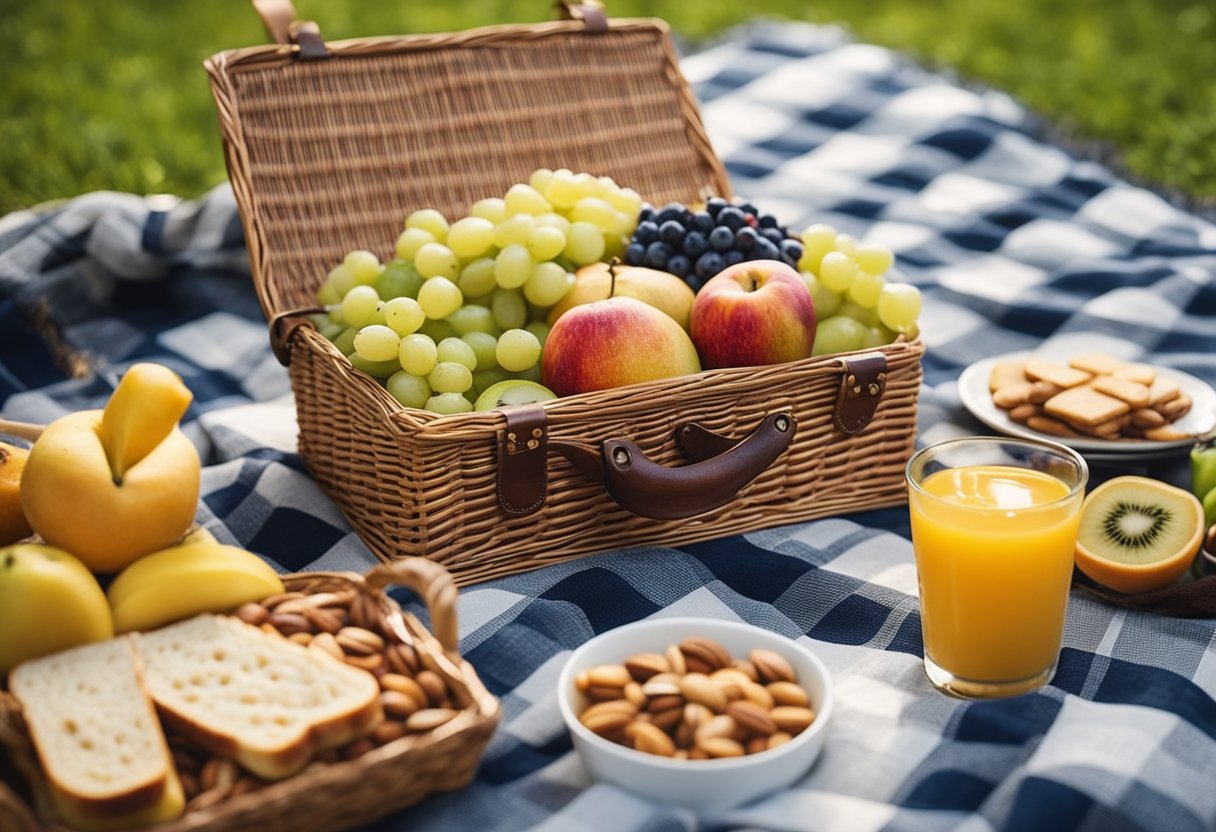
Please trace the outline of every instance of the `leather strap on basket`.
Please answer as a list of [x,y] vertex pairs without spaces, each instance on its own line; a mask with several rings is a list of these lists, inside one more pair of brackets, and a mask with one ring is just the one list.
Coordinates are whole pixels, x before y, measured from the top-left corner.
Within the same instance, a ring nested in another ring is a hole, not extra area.
[[312,60],[330,57],[316,23],[312,21],[298,21],[292,0],[252,0],[255,9],[261,19],[268,34],[274,42],[281,44],[295,43],[299,48],[298,57],[302,60]]
[[771,414],[748,436],[740,440],[721,437],[695,425],[682,426],[675,434],[678,442],[691,444],[694,464],[672,468],[650,460],[637,444],[617,437],[595,444],[549,440],[545,410],[538,405],[504,409],[507,425],[499,441],[498,493],[500,505],[509,515],[528,515],[541,507],[547,495],[547,452],[551,449],[563,455],[590,480],[601,484],[618,505],[639,516],[655,519],[675,519],[695,516],[726,504],[765,470],[788,448],[796,431],[796,421],[790,413]]
[[539,404],[502,409],[507,424],[499,443],[497,488],[500,506],[509,514],[526,515],[536,511],[544,503],[547,493],[547,462],[548,444],[547,415]]
[[606,13],[603,4],[595,0],[557,0],[555,5],[558,15],[564,19],[579,20],[584,23],[586,31],[596,33],[607,32],[608,26]]
[[863,431],[871,422],[885,389],[888,368],[886,357],[882,352],[871,352],[843,359],[843,372],[838,396],[832,419],[836,428],[847,435],[855,435]]
[[315,328],[312,321],[308,316],[319,313],[325,313],[326,309],[319,307],[310,307],[287,310],[277,313],[269,320],[269,333],[272,352],[281,365],[286,367],[290,365],[290,340],[297,329],[302,326]]

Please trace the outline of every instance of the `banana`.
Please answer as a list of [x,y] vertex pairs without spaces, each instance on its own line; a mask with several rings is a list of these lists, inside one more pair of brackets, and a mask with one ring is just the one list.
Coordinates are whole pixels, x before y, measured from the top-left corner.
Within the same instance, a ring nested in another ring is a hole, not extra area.
[[282,582],[274,569],[256,555],[238,547],[203,541],[190,543],[153,553],[137,560],[120,573],[111,584],[107,593],[117,633],[148,630],[204,612],[227,612],[249,601],[255,602],[284,591]]

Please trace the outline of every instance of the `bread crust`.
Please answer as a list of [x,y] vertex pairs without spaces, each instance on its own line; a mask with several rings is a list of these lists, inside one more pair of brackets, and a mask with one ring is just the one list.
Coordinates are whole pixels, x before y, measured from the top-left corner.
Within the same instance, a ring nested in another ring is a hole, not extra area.
[[[26,675],[39,671],[41,659],[21,664],[9,674],[9,689],[21,704],[26,716],[25,722],[39,760],[40,767],[47,785],[47,794],[59,812],[79,828],[99,829],[122,828],[148,813],[160,819],[167,819],[181,813],[181,788],[164,734],[154,718],[152,727],[163,759],[163,767],[149,780],[112,794],[86,794],[75,791],[63,782],[44,752],[52,744],[52,737],[44,734],[41,720],[30,717],[31,708],[36,708],[39,704],[27,684]],[[119,640],[129,653],[133,672],[149,715],[155,717],[154,706],[139,676],[139,663],[132,644],[126,638]],[[104,642],[75,648],[67,654],[77,651],[109,649],[115,646],[114,642]],[[166,815],[174,801],[170,798],[175,788],[178,796],[176,813]],[[65,686],[63,697],[71,697],[70,687]],[[63,654],[57,654],[56,660],[62,660]]]
[[[371,674],[348,665],[320,651],[313,651],[277,637],[269,636],[259,629],[231,617],[200,616],[181,625],[205,626],[209,620],[219,626],[233,629],[251,647],[303,656],[322,673],[328,667],[349,682],[353,680],[364,686],[363,697],[350,708],[310,722],[303,726],[299,734],[278,747],[259,747],[243,741],[239,734],[241,726],[235,722],[225,725],[204,718],[181,696],[166,692],[166,679],[149,678],[154,672],[146,657],[140,659],[145,685],[165,726],[193,742],[206,751],[233,759],[258,777],[269,780],[280,780],[299,772],[320,752],[339,746],[373,731],[384,719],[379,693],[379,685]],[[137,653],[141,653],[143,640],[161,638],[176,624],[163,630],[143,635],[133,635]]]

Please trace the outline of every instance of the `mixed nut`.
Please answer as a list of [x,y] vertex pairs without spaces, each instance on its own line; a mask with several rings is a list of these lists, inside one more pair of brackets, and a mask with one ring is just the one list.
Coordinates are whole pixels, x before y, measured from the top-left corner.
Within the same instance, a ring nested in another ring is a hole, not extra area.
[[602,738],[648,753],[671,758],[694,760],[733,757],[754,754],[783,745],[810,726],[816,717],[809,695],[798,683],[794,669],[784,657],[767,649],[753,649],[746,659],[734,659],[724,647],[712,639],[696,636],[667,647],[663,653],[638,653],[621,664],[599,665],[576,674],[575,686],[591,703],[579,716],[580,723]]

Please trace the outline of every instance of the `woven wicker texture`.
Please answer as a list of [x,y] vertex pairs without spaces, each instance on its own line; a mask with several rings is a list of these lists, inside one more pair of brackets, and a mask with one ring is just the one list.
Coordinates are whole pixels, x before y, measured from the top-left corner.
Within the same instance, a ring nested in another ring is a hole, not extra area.
[[[440,676],[461,710],[452,720],[427,733],[408,734],[347,761],[312,766],[303,773],[243,794],[231,794],[189,810],[177,821],[146,828],[151,832],[226,832],[284,830],[295,832],[333,832],[355,828],[414,804],[432,793],[460,789],[469,783],[499,719],[499,704],[481,683],[472,667],[455,655],[455,590],[448,575],[433,562],[410,559],[379,566],[366,577],[344,573],[314,573],[284,576],[286,590],[312,596],[355,591],[351,614],[375,620],[380,631],[396,633],[399,642],[412,645],[422,667]],[[0,830],[18,832],[68,832],[63,827],[42,822],[22,799],[0,779]],[[409,586],[427,601],[438,639],[378,588],[393,583]],[[0,744],[14,759],[26,753],[20,717],[14,717],[13,699],[0,691]],[[355,612],[358,604],[370,604],[371,612]]]
[[[695,201],[711,191],[729,196],[727,178],[706,137],[695,101],[683,80],[665,26],[647,21],[613,21],[607,32],[591,33],[572,22],[477,30],[462,34],[330,43],[333,59],[297,61],[289,45],[225,53],[209,62],[233,183],[247,232],[256,284],[268,314],[312,304],[312,291],[347,250],[366,246],[386,253],[410,210],[436,206],[455,219],[476,199],[498,195],[539,167],[564,167],[612,176],[657,205],[669,200]],[[300,451],[313,474],[374,552],[385,559],[421,554],[444,564],[462,584],[530,569],[571,557],[627,545],[681,543],[848,511],[897,504],[905,499],[903,467],[912,450],[923,344],[903,343],[884,348],[890,364],[886,394],[870,427],[851,438],[831,426],[842,362],[830,357],[771,367],[723,370],[546,403],[551,439],[590,442],[619,437],[635,441],[655,461],[673,466],[687,463],[671,440],[678,425],[691,421],[725,435],[743,438],[773,411],[792,412],[800,426],[791,448],[728,505],[688,520],[655,522],[630,515],[559,456],[549,455],[549,499],[539,513],[509,517],[497,504],[497,439],[506,422],[500,412],[448,416],[404,408],[310,327],[301,326],[290,335],[290,369],[300,423]]]
[[549,498],[539,513],[511,518],[497,506],[497,436],[505,421],[495,411],[418,421],[419,412],[403,410],[377,383],[350,368],[345,359],[312,330],[300,330],[290,367],[299,410],[301,448],[315,475],[376,554],[386,558],[423,554],[446,565],[460,585],[512,573],[608,548],[644,544],[678,544],[795,521],[905,502],[904,468],[913,448],[922,343],[900,344],[885,348],[889,364],[887,389],[870,427],[851,438],[835,430],[831,421],[843,366],[838,358],[825,358],[760,368],[730,369],[561,399],[547,405],[551,438],[590,442],[623,437],[635,442],[655,461],[672,466],[689,463],[672,441],[678,426],[693,421],[720,434],[742,438],[772,412],[792,412],[798,420],[798,432],[788,451],[727,506],[693,519],[652,521],[626,512],[562,458],[549,454]]
[[621,184],[644,183],[650,200],[694,200],[704,192],[725,193],[729,185],[696,116],[696,104],[681,78],[666,28],[654,21],[614,21],[608,33],[588,33],[578,21],[495,27],[460,34],[346,41],[328,45],[332,59],[295,61],[289,47],[268,47],[224,53],[208,62],[228,143],[228,162],[242,212],[264,310],[268,313],[309,304],[318,281],[352,248],[370,248],[386,259],[408,213],[420,207],[437,208],[452,220],[465,215],[472,201],[501,193],[537,167],[564,167],[611,176]]

